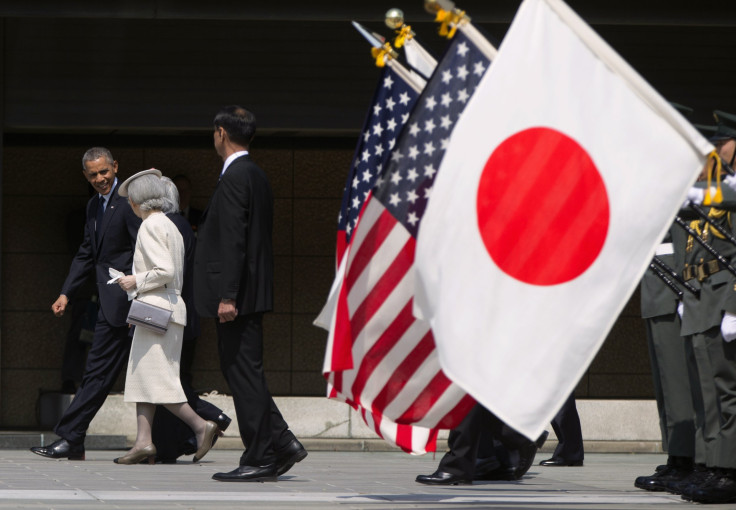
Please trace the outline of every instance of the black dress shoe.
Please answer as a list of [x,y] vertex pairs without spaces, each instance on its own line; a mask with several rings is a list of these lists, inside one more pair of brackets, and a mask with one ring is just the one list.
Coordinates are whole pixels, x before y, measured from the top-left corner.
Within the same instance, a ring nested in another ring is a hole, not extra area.
[[575,467],[583,466],[583,460],[571,461],[560,458],[552,458],[540,462],[540,466],[564,467],[568,467],[577,466]]
[[511,466],[500,466],[494,469],[488,469],[480,470],[476,466],[476,471],[472,480],[483,481],[513,481],[518,479],[516,476],[516,468]]
[[666,491],[668,483],[672,482],[676,483],[681,481],[688,477],[694,470],[694,466],[693,459],[689,457],[680,457],[672,456],[668,458],[668,463],[663,470],[656,471],[652,476],[641,476],[636,478],[635,485],[638,488],[650,491]]
[[537,452],[544,444],[549,435],[549,431],[544,431],[534,442],[530,441],[518,448],[519,458],[518,463],[514,471],[514,480],[518,480],[522,478],[525,473],[529,470],[533,463]]
[[277,481],[276,463],[272,463],[265,466],[241,466],[230,472],[224,472],[216,473],[211,477],[215,480],[226,482],[254,482]]
[[220,431],[224,432],[225,431],[226,431],[232,421],[230,417],[223,413],[221,413],[218,417],[213,420],[217,425]]
[[83,443],[72,443],[62,438],[47,446],[31,447],[30,451],[34,453],[45,457],[57,459],[60,458],[67,458],[70,460],[85,460],[85,451]]
[[276,462],[277,468],[277,476],[282,475],[292,468],[294,464],[300,462],[307,457],[308,453],[301,443],[295,438],[284,448],[277,452],[277,458]]
[[418,475],[416,478],[416,482],[429,485],[449,485],[468,484],[472,484],[472,481],[466,476],[457,475],[439,470],[430,475]]

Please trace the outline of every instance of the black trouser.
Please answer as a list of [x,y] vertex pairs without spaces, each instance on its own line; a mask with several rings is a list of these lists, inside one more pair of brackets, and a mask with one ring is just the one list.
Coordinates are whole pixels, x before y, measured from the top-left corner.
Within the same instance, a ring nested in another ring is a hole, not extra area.
[[459,476],[463,476],[472,479],[475,473],[475,467],[480,445],[488,437],[496,438],[506,449],[515,450],[529,443],[529,439],[511,428],[489,411],[479,404],[476,404],[456,429],[451,430],[448,439],[449,452],[444,455],[439,464],[439,470]]
[[216,324],[221,370],[232,392],[241,438],[246,448],[240,460],[240,465],[263,466],[276,460],[276,452],[286,447],[294,437],[272,398],[268,389],[263,369],[263,351],[262,314],[239,315],[234,321],[221,323],[216,318]]
[[575,403],[574,394],[571,394],[551,422],[552,427],[559,441],[552,458],[557,459],[563,459],[567,461],[582,461],[584,457],[583,441],[580,422]]
[[131,343],[130,330],[128,326],[114,327],[107,323],[100,309],[98,316],[92,345],[88,353],[85,371],[80,385],[70,405],[64,413],[55,429],[57,435],[75,444],[84,441],[89,424],[105,401],[106,397],[116,381],[121,370],[127,364]]

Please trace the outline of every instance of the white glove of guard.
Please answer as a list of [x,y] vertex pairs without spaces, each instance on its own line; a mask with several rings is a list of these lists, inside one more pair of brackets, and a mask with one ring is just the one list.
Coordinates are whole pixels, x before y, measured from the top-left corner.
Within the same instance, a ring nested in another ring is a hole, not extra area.
[[736,339],[736,315],[731,314],[727,312],[723,316],[721,327],[721,331],[724,341],[730,342]]
[[723,179],[722,183],[730,188],[731,190],[736,191],[736,175],[728,175]]
[[684,307],[684,306],[683,302],[679,302],[678,306],[677,307],[677,312],[681,319],[683,317]]

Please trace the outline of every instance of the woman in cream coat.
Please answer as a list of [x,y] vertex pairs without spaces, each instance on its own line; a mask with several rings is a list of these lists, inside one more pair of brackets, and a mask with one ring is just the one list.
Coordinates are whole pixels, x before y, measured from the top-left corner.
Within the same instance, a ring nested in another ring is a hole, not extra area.
[[162,173],[154,168],[137,173],[120,185],[119,194],[127,198],[133,210],[143,221],[139,230],[134,253],[133,274],[122,277],[118,282],[123,289],[141,301],[174,311],[164,335],[139,327],[135,329],[126,376],[124,402],[136,402],[137,420],[137,434],[134,447],[124,456],[114,460],[121,464],[136,464],[146,459],[153,464],[157,450],[152,442],[151,427],[157,403],[163,405],[193,429],[197,437],[198,449],[194,456],[195,462],[202,458],[211,447],[217,430],[217,425],[198,416],[188,404],[179,377],[179,365],[184,327],[186,323],[186,307],[180,295],[182,286],[184,263],[184,247],[182,238],[177,228],[161,211],[165,203],[165,189],[160,179]]

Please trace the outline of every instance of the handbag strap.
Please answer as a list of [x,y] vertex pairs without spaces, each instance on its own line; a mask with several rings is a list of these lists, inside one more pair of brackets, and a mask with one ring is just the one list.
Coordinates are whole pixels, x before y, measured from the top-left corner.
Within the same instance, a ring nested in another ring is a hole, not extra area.
[[[166,288],[166,293],[170,306],[170,310],[173,314],[173,304],[171,300],[167,285],[165,283],[164,286],[165,290]],[[145,286],[146,280],[147,282],[148,272],[150,271],[146,271],[146,274],[144,278],[144,282],[143,286]]]

